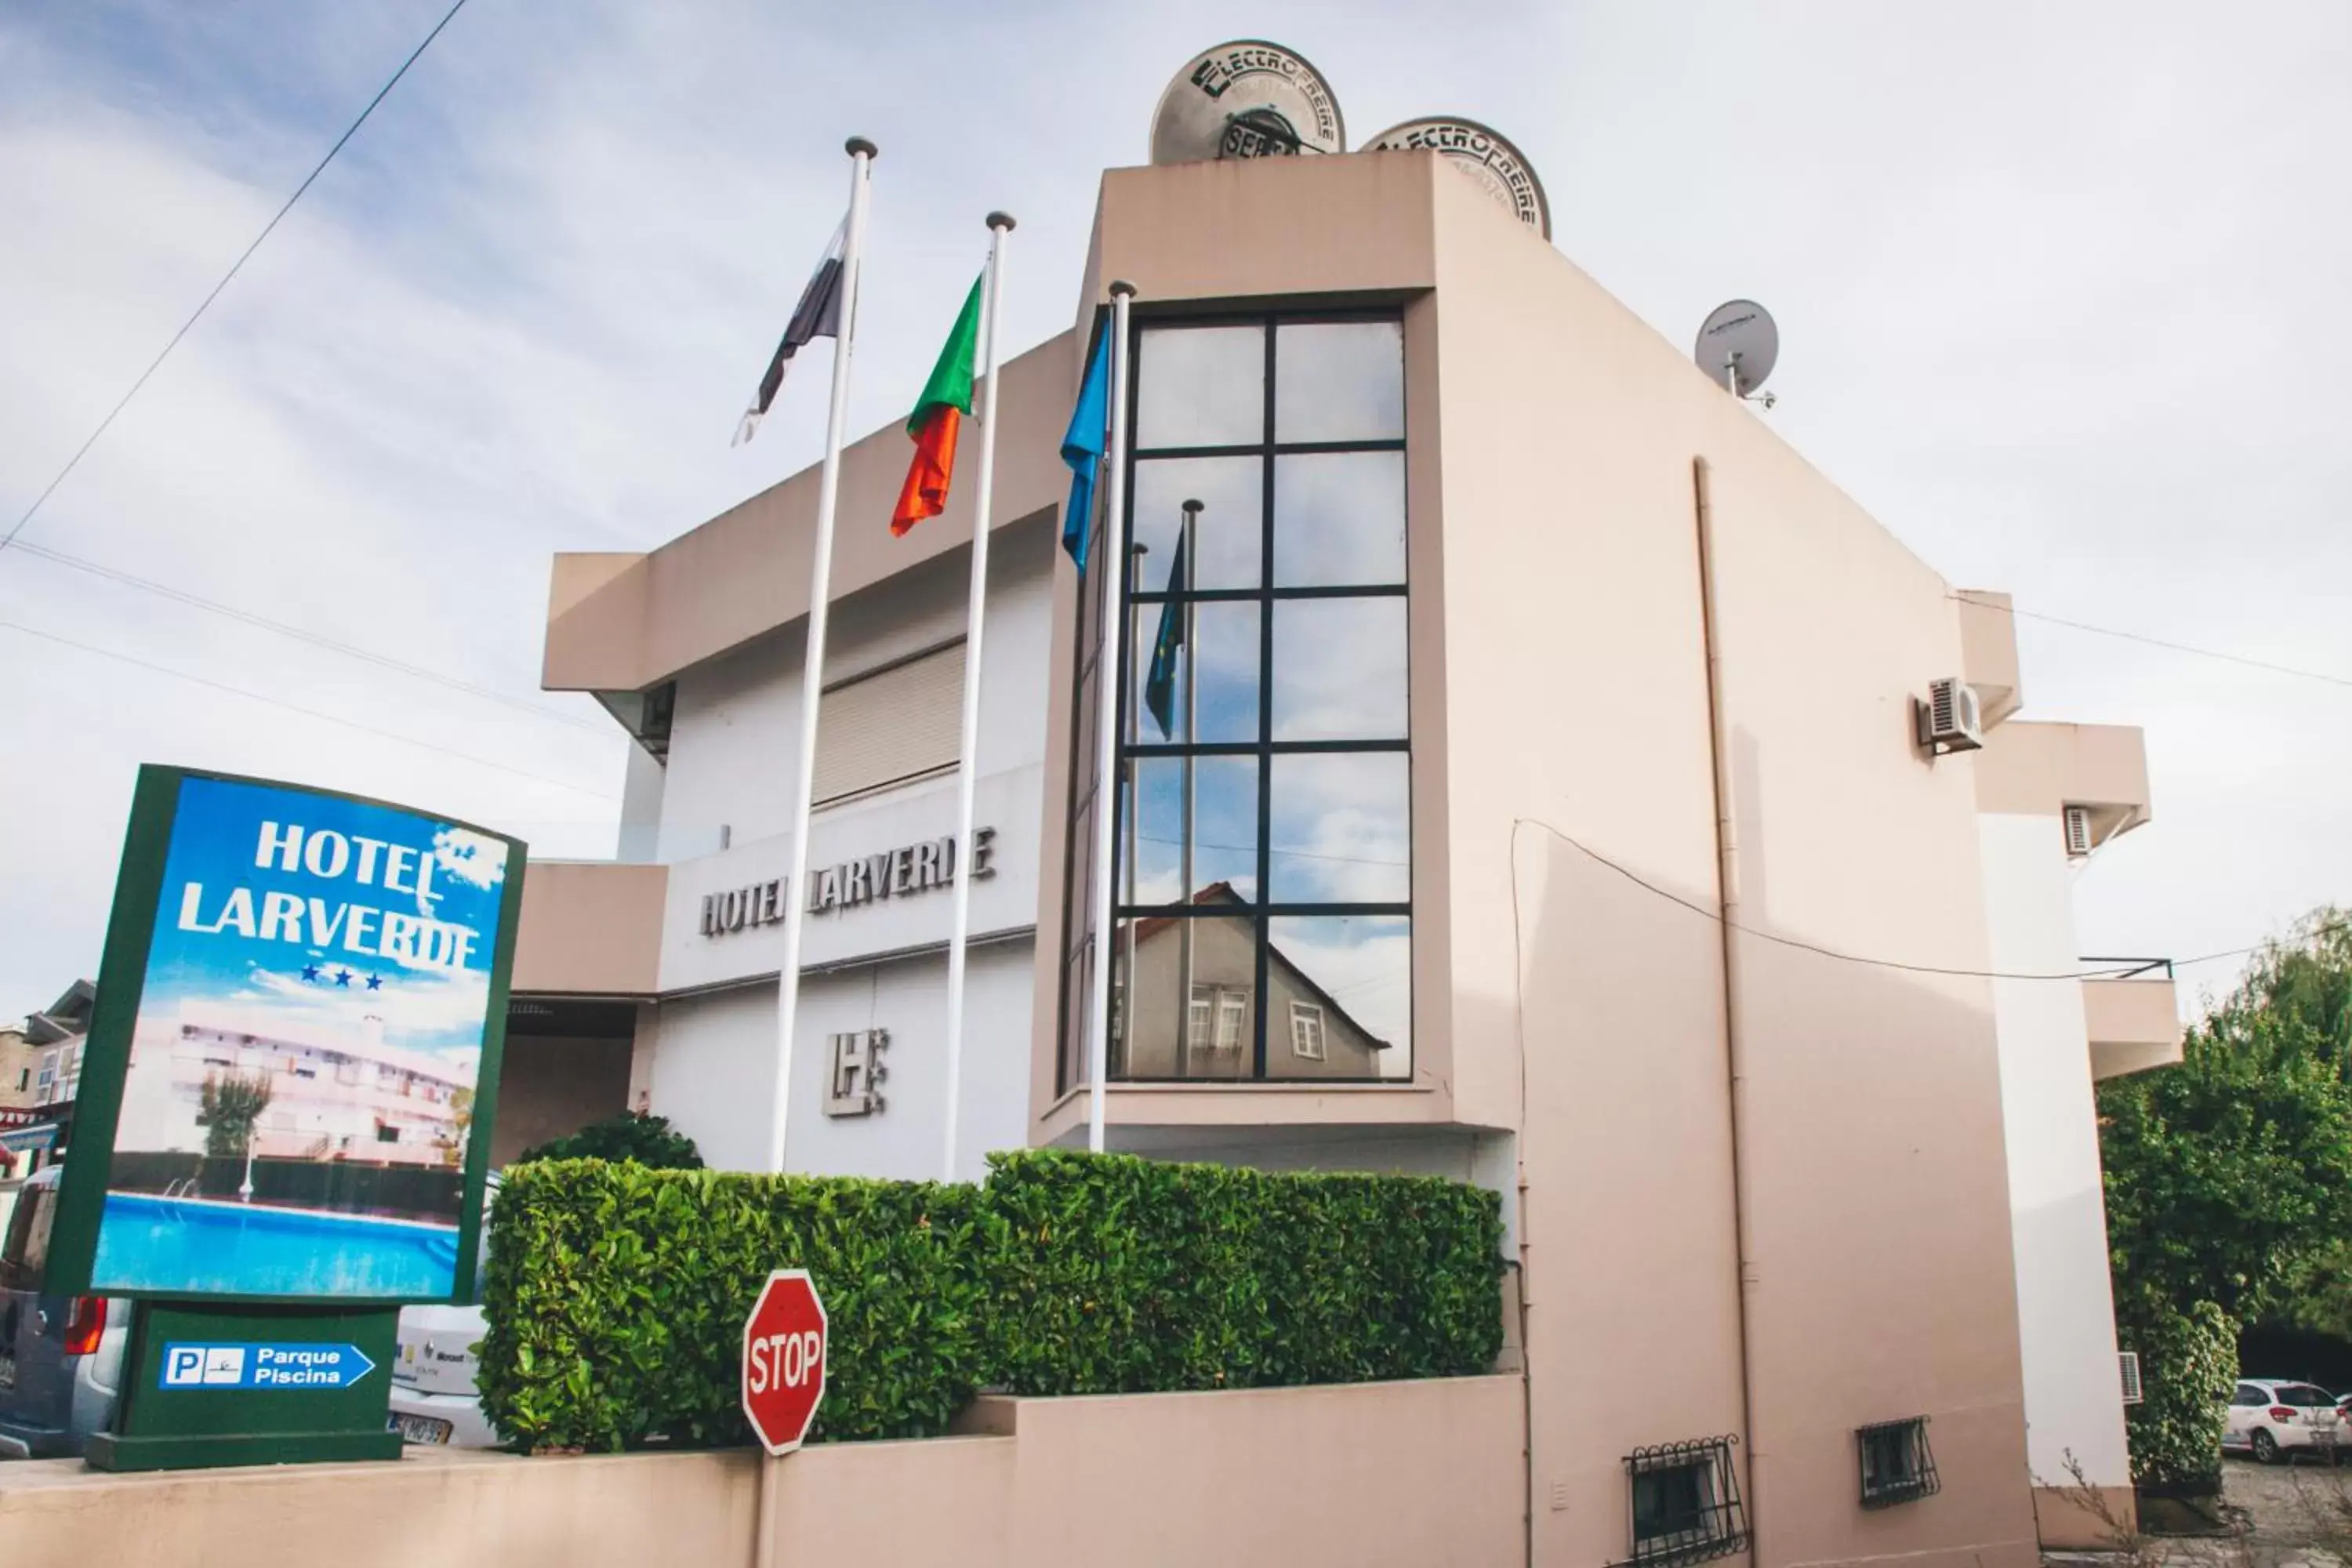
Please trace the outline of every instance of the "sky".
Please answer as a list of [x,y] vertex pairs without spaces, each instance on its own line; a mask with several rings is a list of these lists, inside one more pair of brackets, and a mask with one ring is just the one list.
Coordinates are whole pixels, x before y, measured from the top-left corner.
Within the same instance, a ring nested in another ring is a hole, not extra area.
[[[2337,164],[2352,10],[2335,0],[1890,7],[1879,0],[1489,3],[1466,25],[1400,4],[896,5],[882,26],[863,14],[712,0],[542,7],[471,0],[107,435],[1,559],[0,1015],[42,1005],[96,964],[136,763],[162,760],[362,791],[519,834],[541,855],[610,854],[625,742],[588,700],[535,689],[551,552],[650,548],[817,458],[824,377],[797,374],[755,443],[730,450],[734,422],[845,200],[845,136],[880,143],[852,413],[858,432],[904,417],[985,249],[984,212],[1014,213],[1004,317],[1009,347],[1027,347],[1071,321],[1099,170],[1143,161],[1151,106],[1179,65],[1222,38],[1276,37],[1310,58],[1335,86],[1352,144],[1412,115],[1458,111],[1504,130],[1546,182],[1559,247],[1677,344],[1724,299],[1764,300],[1782,328],[1774,427],[1956,585],[2013,592],[2020,608],[2352,679],[2351,377],[2329,357],[2352,241]],[[0,13],[0,521],[13,522],[442,11],[446,0],[251,1],[234,6],[16,0]],[[2027,716],[2145,725],[2156,820],[2101,852],[2076,884],[2084,952],[2189,957],[2259,942],[2323,900],[2352,901],[2352,816],[2336,805],[2352,757],[2352,689],[2021,619]],[[141,591],[40,552],[59,552],[371,651],[359,660]],[[2228,983],[2228,962],[2183,971],[2184,994]]]

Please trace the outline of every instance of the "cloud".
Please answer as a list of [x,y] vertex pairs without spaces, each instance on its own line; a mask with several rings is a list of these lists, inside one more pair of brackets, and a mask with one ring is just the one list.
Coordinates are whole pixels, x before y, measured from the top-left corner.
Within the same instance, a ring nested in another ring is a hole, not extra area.
[[508,851],[505,842],[470,830],[447,826],[436,833],[434,842],[435,861],[440,872],[483,890],[504,882],[506,873]]

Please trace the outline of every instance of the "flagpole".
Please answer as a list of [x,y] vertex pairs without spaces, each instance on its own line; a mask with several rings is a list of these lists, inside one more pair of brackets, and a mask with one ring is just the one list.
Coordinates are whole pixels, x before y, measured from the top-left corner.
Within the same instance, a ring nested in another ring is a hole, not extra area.
[[832,368],[826,440],[817,503],[800,708],[800,731],[796,758],[791,872],[785,886],[783,948],[779,973],[778,1047],[768,1151],[768,1170],[783,1172],[806,896],[814,758],[829,611],[829,579],[871,167],[878,150],[871,141],[852,136],[844,148],[852,160],[851,198],[843,263],[840,323]]
[[[1203,503],[1195,499],[1182,502],[1180,542],[1184,581],[1178,586],[1188,595],[1182,606],[1185,694],[1184,740],[1188,748],[1181,762],[1181,801],[1180,900],[1188,906],[1194,901],[1195,754],[1190,748],[1197,743],[1197,679],[1200,665],[1195,630],[1194,602],[1189,597],[1195,585],[1197,555],[1196,522]],[[1180,994],[1178,1000],[1178,1078],[1190,1078],[1190,1005],[1194,981],[1194,925],[1190,919],[1181,921]],[[1216,1043],[1217,1001],[1212,997],[1207,1047],[1213,1052]]]
[[970,914],[971,878],[983,655],[983,623],[992,520],[992,479],[1000,398],[998,322],[1004,237],[1016,226],[1013,216],[1000,211],[989,213],[986,222],[992,235],[982,306],[983,366],[986,379],[982,409],[982,440],[976,479],[961,731],[956,849],[951,887],[952,918],[949,962],[945,1090],[946,1109],[941,1181],[955,1181]]
[[[1107,646],[1097,661],[1099,697],[1096,842],[1093,869],[1093,906],[1099,915],[1090,1007],[1088,1149],[1097,1153],[1104,1151],[1114,895],[1113,861],[1117,809],[1118,715],[1125,667],[1116,646]],[[1111,306],[1109,480],[1099,571],[1117,574],[1104,585],[1108,603],[1100,622],[1108,639],[1112,625],[1125,626],[1126,609],[1118,601],[1127,557],[1125,543],[1126,466],[1128,443],[1129,318],[1135,285],[1118,279],[1108,286]]]

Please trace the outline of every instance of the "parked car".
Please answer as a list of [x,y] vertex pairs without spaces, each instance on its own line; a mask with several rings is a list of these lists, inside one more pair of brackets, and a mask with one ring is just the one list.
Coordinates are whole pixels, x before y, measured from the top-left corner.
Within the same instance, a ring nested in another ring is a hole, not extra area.
[[67,1297],[45,1292],[42,1282],[62,1167],[51,1166],[25,1180],[0,1240],[0,1458],[79,1455],[89,1434],[106,1428],[115,1405],[130,1318],[127,1302],[100,1296]]
[[[77,1456],[91,1434],[109,1428],[118,1397],[131,1313],[128,1300],[101,1297],[68,1297],[44,1293],[43,1278],[61,1166],[52,1166],[26,1180],[0,1241],[0,1459]],[[425,1305],[402,1309],[391,1384],[389,1425],[410,1442],[486,1447],[499,1443],[475,1396],[476,1346],[486,1326],[479,1306]]]
[[2269,1464],[2297,1450],[2313,1450],[2331,1459],[2336,1457],[2344,1420],[2336,1398],[2316,1385],[2292,1380],[2254,1378],[2239,1380],[2232,1395],[2223,1443],[2224,1451],[2247,1451],[2259,1462]]
[[476,1348],[486,1331],[486,1320],[479,1305],[411,1306],[402,1311],[390,1402],[391,1423],[407,1444],[493,1448],[500,1440],[481,1410],[476,1386],[478,1362]]

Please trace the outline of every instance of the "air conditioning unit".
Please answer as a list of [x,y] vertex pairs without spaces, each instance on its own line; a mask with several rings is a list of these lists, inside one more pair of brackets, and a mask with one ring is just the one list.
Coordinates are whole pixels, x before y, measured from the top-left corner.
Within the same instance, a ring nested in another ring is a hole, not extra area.
[[1917,742],[1937,755],[1978,749],[1983,744],[1979,703],[1974,689],[1958,677],[1932,680],[1927,700],[1916,703]]
[[2088,807],[2070,805],[2063,807],[2063,816],[2066,855],[2071,858],[2087,858],[2095,847],[2092,832],[2091,813]]
[[2122,1403],[2127,1405],[2142,1403],[2143,1395],[2139,1359],[2136,1352],[2118,1352],[2122,1397]]

